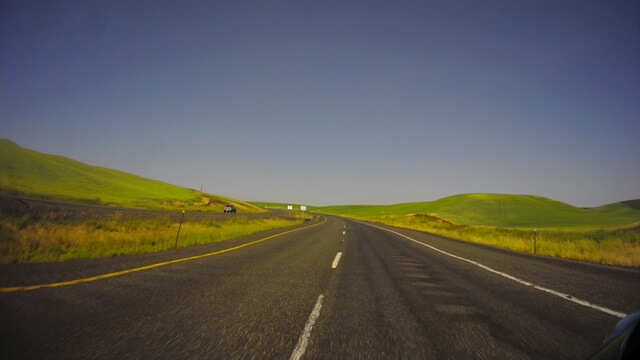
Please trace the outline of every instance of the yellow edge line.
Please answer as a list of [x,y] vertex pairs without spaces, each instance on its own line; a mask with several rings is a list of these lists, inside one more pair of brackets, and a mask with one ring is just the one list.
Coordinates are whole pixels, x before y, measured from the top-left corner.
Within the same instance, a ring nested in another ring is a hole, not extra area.
[[92,277],[54,283],[16,287],[10,287],[0,288],[0,293],[7,293],[23,291],[28,291],[46,288],[53,288],[80,284],[119,276],[141,271],[148,270],[164,266],[182,262],[189,261],[233,251],[246,247],[281,236],[313,227],[322,224],[328,220],[325,217],[324,220],[315,224],[277,234],[251,242],[230,248],[209,253],[153,264],[136,268],[109,273],[104,274]]

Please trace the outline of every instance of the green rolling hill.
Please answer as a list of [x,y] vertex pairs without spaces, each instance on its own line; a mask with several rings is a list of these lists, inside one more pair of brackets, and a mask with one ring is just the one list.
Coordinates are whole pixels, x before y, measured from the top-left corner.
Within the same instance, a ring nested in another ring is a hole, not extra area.
[[425,214],[441,218],[457,224],[470,225],[481,225],[501,227],[544,228],[568,228],[585,229],[625,227],[640,222],[640,210],[638,205],[640,201],[636,200],[616,203],[589,209],[578,208],[565,203],[542,197],[526,195],[492,194],[465,194],[452,196],[429,202],[420,202],[381,206],[366,205],[360,206],[332,206],[319,208],[322,212],[355,217],[367,218],[385,216],[397,216],[419,214]]
[[112,169],[88,165],[66,157],[41,153],[24,148],[8,140],[0,139],[0,193],[83,203],[153,209],[181,209],[205,211],[222,211],[225,204],[232,203],[241,212],[259,212],[263,210],[244,202],[221,196],[208,194]]

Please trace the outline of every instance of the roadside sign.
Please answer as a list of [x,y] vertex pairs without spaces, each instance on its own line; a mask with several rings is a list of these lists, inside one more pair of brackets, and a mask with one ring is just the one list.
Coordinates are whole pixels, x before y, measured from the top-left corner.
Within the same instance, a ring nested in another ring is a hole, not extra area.
[[289,210],[293,210],[293,206],[292,205],[288,205],[287,209]]
[[307,207],[305,206],[300,206],[300,210],[302,211],[306,211],[307,209]]

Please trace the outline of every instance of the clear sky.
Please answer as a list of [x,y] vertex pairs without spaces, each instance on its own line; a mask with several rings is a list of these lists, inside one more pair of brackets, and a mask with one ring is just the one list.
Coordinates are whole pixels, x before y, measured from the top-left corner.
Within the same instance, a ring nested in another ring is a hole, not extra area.
[[640,197],[640,1],[633,1],[264,1],[1,1],[0,6],[0,136],[34,150],[67,156],[90,164],[113,168],[191,188],[246,200],[306,203],[314,205],[347,204],[382,204],[433,200],[454,194],[479,192],[535,194],[582,206],[593,206]]

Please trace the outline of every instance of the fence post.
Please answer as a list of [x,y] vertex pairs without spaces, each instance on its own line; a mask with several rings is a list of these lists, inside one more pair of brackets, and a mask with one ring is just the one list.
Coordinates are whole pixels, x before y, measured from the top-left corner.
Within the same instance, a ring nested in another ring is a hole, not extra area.
[[177,247],[179,235],[181,227],[185,214],[186,211],[184,210],[183,209],[181,219],[180,221],[178,230],[175,243],[174,249],[178,248]]
[[537,250],[536,249],[537,231],[537,229],[534,229],[534,249],[533,253],[536,254]]

